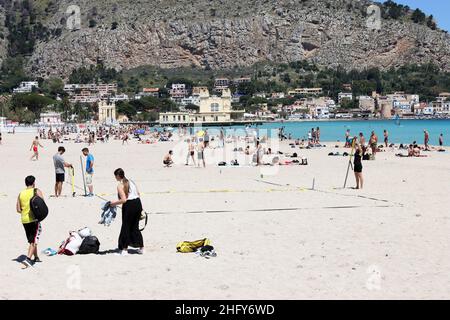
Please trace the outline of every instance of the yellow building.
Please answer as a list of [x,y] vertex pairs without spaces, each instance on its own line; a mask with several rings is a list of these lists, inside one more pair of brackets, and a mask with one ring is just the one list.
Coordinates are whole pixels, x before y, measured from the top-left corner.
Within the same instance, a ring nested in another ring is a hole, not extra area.
[[198,91],[200,102],[199,111],[194,113],[192,112],[172,112],[160,113],[159,120],[161,125],[185,124],[208,123],[223,123],[232,122],[236,119],[242,119],[245,110],[232,110],[231,103],[231,93],[229,89],[224,89],[222,92],[222,96],[210,96],[209,92],[207,88],[202,88]]
[[110,103],[110,104],[106,101],[101,101],[98,103],[99,123],[105,123],[110,124],[116,122],[116,108],[115,103]]

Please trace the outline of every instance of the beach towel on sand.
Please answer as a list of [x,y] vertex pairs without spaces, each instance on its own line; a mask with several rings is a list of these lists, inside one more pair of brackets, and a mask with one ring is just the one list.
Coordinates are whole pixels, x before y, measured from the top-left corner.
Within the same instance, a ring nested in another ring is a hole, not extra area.
[[193,241],[183,241],[178,243],[176,247],[177,248],[177,252],[184,253],[190,253],[195,252],[202,247],[210,245],[210,240],[206,238],[204,239]]

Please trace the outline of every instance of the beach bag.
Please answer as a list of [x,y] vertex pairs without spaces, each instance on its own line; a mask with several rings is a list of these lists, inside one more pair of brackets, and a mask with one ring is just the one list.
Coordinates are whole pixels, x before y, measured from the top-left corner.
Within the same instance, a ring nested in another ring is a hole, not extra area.
[[370,160],[370,155],[368,154],[364,154],[363,156],[363,160]]
[[100,244],[99,240],[94,236],[88,236],[83,239],[83,240],[81,244],[77,253],[80,254],[96,254],[99,252]]
[[193,241],[187,241],[179,242],[176,247],[177,248],[177,252],[184,253],[190,253],[195,252],[199,249],[205,246],[210,245],[210,240],[206,238],[204,239]]
[[63,242],[59,248],[58,253],[58,254],[62,254],[71,256],[76,254],[78,251],[83,241],[81,237],[77,232],[73,231],[69,233],[70,236]]
[[45,202],[42,198],[37,195],[37,189],[34,189],[34,194],[30,201],[30,207],[31,211],[33,214],[34,218],[38,220],[40,222],[44,220],[47,217],[48,213],[48,208]]

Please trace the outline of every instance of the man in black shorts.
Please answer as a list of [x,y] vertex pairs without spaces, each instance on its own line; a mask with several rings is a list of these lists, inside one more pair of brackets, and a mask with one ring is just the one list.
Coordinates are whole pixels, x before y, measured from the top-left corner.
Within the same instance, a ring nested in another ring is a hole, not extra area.
[[61,194],[62,190],[62,186],[65,179],[65,167],[72,167],[72,165],[68,163],[65,162],[62,156],[65,152],[65,148],[61,146],[61,147],[58,148],[58,153],[53,156],[53,160],[55,169],[56,176],[55,191],[55,197],[59,197]]

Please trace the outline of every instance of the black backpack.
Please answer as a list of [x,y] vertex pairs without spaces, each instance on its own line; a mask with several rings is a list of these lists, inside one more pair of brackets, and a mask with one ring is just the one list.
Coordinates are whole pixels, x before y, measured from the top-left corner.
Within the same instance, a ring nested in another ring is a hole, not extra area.
[[45,202],[42,198],[37,195],[37,189],[34,189],[34,194],[30,201],[30,207],[31,211],[33,214],[34,218],[38,220],[40,222],[44,220],[47,216],[49,211],[47,206]]
[[89,236],[84,238],[82,243],[77,254],[96,254],[99,252],[100,244],[99,240],[94,236]]

